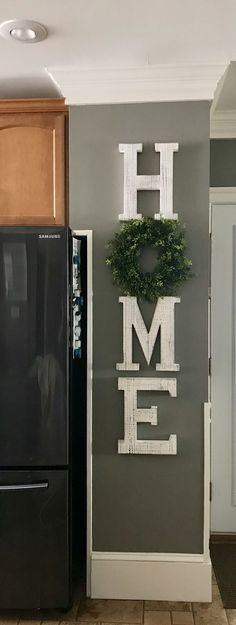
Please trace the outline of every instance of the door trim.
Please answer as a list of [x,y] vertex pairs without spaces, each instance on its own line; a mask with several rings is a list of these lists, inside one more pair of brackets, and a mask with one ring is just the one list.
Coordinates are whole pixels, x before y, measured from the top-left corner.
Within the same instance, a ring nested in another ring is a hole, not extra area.
[[210,187],[210,204],[235,204],[236,202],[236,187]]
[[74,230],[71,232],[78,236],[83,236],[87,238],[87,429],[86,433],[87,437],[87,514],[87,547],[86,570],[86,596],[91,597],[91,565],[92,543],[92,401],[93,379],[93,230]]
[[204,404],[204,518],[203,541],[203,560],[206,564],[210,559],[209,545],[210,529],[210,487],[211,465],[210,467],[211,459],[210,437],[211,429],[211,405],[209,401]]
[[[232,205],[236,204],[236,187],[210,187],[209,194],[210,205],[209,206],[209,232],[211,236],[212,230],[212,206],[214,205],[221,204]],[[208,317],[209,321],[208,327],[209,339],[209,359],[211,360],[212,355],[211,344],[211,327],[212,313],[211,290],[211,278],[212,250],[211,237],[210,239],[210,264],[209,287],[209,313]],[[211,369],[209,372],[209,403],[211,400]],[[210,525],[210,535],[213,539],[215,533],[211,531],[211,522]],[[210,447],[210,459],[211,457],[211,450],[212,452],[211,442]],[[211,468],[210,470],[210,480],[211,478]]]

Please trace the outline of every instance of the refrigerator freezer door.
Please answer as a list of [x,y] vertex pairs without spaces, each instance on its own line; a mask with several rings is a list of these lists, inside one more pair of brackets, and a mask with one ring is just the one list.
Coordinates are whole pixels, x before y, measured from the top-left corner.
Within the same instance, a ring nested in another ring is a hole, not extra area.
[[0,228],[0,467],[55,466],[65,466],[68,462],[68,403],[69,399],[68,378],[69,356],[68,281],[68,230],[64,228]]
[[67,608],[70,602],[69,553],[68,502],[68,475],[67,470],[47,471],[0,471],[0,583],[0,609],[17,608],[27,609],[48,608]]

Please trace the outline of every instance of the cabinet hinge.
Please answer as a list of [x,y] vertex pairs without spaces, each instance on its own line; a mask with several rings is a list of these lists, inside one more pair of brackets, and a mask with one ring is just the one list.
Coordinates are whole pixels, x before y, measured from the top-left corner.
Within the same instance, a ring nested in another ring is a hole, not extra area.
[[212,501],[212,483],[210,480],[209,498],[210,502]]

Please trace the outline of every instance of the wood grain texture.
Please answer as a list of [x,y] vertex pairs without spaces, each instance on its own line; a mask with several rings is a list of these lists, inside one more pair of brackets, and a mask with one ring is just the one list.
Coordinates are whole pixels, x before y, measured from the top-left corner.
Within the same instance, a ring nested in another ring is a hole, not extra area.
[[179,143],[155,143],[155,151],[160,153],[160,174],[156,175],[137,175],[138,163],[138,153],[142,152],[143,147],[141,143],[135,144],[119,144],[119,151],[124,154],[124,185],[123,208],[123,213],[119,215],[119,221],[125,221],[132,219],[142,219],[142,214],[137,212],[137,192],[143,190],[156,191],[160,191],[160,211],[154,215],[154,219],[177,219],[178,215],[173,212],[173,159],[174,153],[178,151]]
[[0,114],[0,224],[50,225],[64,225],[66,221],[65,171],[65,113],[50,113],[46,112],[36,113],[18,113]]
[[175,434],[171,434],[167,440],[137,440],[137,423],[149,423],[152,425],[158,425],[157,414],[157,407],[153,406],[150,408],[137,408],[137,395],[138,391],[154,391],[169,392],[171,397],[176,397],[177,393],[177,384],[176,379],[172,378],[167,379],[163,378],[118,378],[118,389],[124,391],[124,439],[118,441],[118,454],[145,454],[168,455],[177,455],[177,438]]
[[156,363],[156,371],[179,371],[179,364],[175,363],[175,321],[174,314],[175,304],[180,302],[180,298],[174,297],[163,297],[158,299],[149,332],[147,330],[136,297],[126,296],[119,298],[119,302],[123,304],[123,362],[116,365],[117,370],[132,371],[137,371],[141,368],[139,363],[133,363],[132,358],[133,328],[134,328],[148,365],[150,364],[151,359],[154,348],[159,333],[160,331],[160,363]]
[[68,107],[65,103],[65,98],[43,98],[39,99],[35,98],[33,99],[4,99],[0,100],[0,114],[14,113],[18,113],[22,112],[26,113],[35,112],[68,112]]
[[173,159],[174,153],[178,151],[179,146],[178,143],[155,143],[155,151],[160,153],[160,175],[159,179],[160,199],[160,211],[154,215],[154,219],[178,219],[178,214],[173,212]]

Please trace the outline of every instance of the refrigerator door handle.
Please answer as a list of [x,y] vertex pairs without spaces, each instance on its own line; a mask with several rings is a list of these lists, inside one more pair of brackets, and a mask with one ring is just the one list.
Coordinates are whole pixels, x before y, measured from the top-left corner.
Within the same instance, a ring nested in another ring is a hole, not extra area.
[[36,483],[22,484],[13,484],[1,485],[0,483],[0,492],[13,491],[35,490],[40,489],[47,489],[49,486],[48,480],[43,482]]

